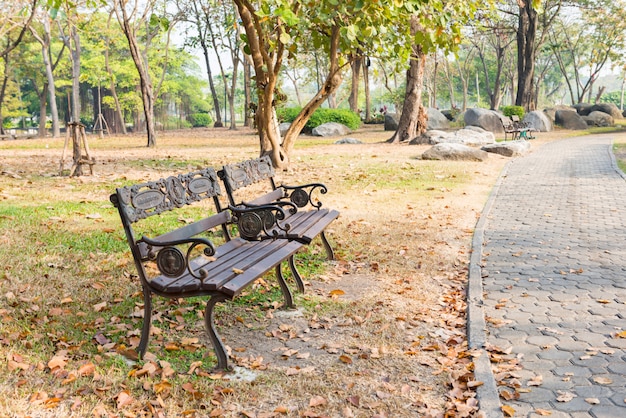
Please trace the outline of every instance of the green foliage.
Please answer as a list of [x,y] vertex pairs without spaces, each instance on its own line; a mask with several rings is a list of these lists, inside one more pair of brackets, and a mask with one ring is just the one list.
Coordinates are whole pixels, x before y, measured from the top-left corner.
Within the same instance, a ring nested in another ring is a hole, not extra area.
[[510,117],[511,116],[516,115],[521,119],[523,118],[524,114],[524,108],[521,106],[509,105],[511,106],[502,106],[501,109],[502,113],[506,116]]
[[[320,125],[329,122],[335,122],[343,124],[353,130],[358,129],[361,125],[361,120],[358,114],[347,109],[337,109],[319,108],[311,115],[304,129],[311,130]],[[278,119],[282,122],[292,122],[302,110],[296,106],[291,108],[283,108],[277,110]]]
[[190,122],[192,127],[209,127],[213,122],[211,115],[207,113],[194,113],[187,117],[188,122]]

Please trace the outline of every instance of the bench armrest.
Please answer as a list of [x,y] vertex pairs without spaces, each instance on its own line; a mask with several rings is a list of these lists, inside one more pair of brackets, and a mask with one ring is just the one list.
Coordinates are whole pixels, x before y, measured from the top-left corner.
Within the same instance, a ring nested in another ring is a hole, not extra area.
[[290,202],[275,202],[270,205],[256,205],[245,202],[237,206],[229,205],[229,209],[233,214],[233,220],[237,223],[240,236],[248,241],[268,239],[279,239],[277,238],[289,239],[288,232],[291,227],[289,223],[285,222],[289,214],[293,214],[297,212],[297,206]]
[[318,192],[322,194],[326,194],[328,190],[324,184],[320,183],[311,183],[307,184],[294,186],[280,184],[280,187],[286,191],[286,197],[299,208],[305,207],[309,204],[315,208],[319,209],[323,204],[318,200],[314,202],[313,199],[314,192]]
[[[149,247],[148,257],[156,262],[158,269],[164,276],[171,277],[178,277],[187,272],[194,277],[202,281],[206,278],[208,274],[206,270],[201,268],[196,271],[191,267],[192,253],[197,246],[205,246],[202,251],[205,256],[210,257],[214,256],[216,251],[215,245],[209,240],[205,238],[190,238],[167,240],[152,239],[143,235],[139,242],[146,243]],[[185,255],[177,246],[188,245],[187,251]]]

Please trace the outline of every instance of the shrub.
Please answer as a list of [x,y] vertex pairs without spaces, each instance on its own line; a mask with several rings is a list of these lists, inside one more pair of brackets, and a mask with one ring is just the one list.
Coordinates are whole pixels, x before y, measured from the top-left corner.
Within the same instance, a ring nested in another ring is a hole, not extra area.
[[187,118],[193,127],[209,127],[213,122],[211,115],[207,113],[193,113],[195,114],[190,114]]
[[505,116],[510,117],[514,115],[516,115],[521,119],[523,118],[524,114],[524,108],[520,106],[510,105],[512,106],[505,106],[501,107],[501,111]]
[[[361,126],[361,121],[360,116],[356,113],[346,109],[339,109],[317,108],[305,125],[305,130],[311,130],[324,123],[331,122],[335,122],[343,124],[352,130],[357,129]],[[280,122],[292,122],[302,109],[295,107],[291,108],[281,108],[277,110],[277,115]]]

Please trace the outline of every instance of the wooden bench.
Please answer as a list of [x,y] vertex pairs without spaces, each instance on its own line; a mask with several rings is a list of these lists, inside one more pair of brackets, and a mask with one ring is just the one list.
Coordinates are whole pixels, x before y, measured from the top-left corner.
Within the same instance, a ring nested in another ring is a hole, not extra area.
[[[217,368],[228,369],[228,356],[214,325],[213,316],[214,306],[219,302],[235,298],[248,286],[273,268],[284,297],[286,306],[293,307],[292,295],[282,274],[281,264],[287,260],[300,289],[303,289],[302,281],[295,267],[293,256],[304,244],[297,240],[283,239],[278,236],[269,237],[260,232],[258,237],[231,237],[228,230],[233,221],[251,215],[264,216],[267,228],[282,231],[280,220],[286,218],[283,207],[265,205],[260,207],[219,211],[220,184],[215,169],[207,168],[202,170],[158,180],[119,188],[110,197],[111,202],[117,207],[134,260],[143,291],[144,315],[138,353],[142,358],[146,351],[150,335],[153,294],[168,298],[185,298],[199,296],[209,296],[204,316],[205,327],[215,351],[218,363]],[[157,215],[177,220],[180,215],[176,209],[211,198],[218,209],[218,213],[157,236],[140,235],[134,230],[147,229],[144,219]],[[217,247],[210,238],[222,235],[224,242]]]
[[[273,233],[290,240],[294,240],[309,245],[315,237],[319,236],[325,249],[329,260],[334,259],[334,252],[325,234],[326,229],[339,215],[339,211],[322,208],[322,203],[316,198],[316,194],[324,194],[328,192],[326,186],[320,183],[313,183],[294,186],[284,185],[277,186],[274,179],[275,171],[268,155],[258,158],[224,166],[217,174],[222,179],[230,204],[230,208],[252,208],[265,205],[280,205],[291,210],[285,210],[287,217],[284,222],[287,230],[279,232],[275,226],[273,230],[267,231],[269,235]],[[268,183],[261,195],[249,200],[242,200],[238,193],[248,186],[264,182]],[[250,215],[249,224],[250,233],[246,232],[245,228],[239,228],[242,235],[258,236],[258,231],[263,225],[263,219],[251,219],[255,215]]]

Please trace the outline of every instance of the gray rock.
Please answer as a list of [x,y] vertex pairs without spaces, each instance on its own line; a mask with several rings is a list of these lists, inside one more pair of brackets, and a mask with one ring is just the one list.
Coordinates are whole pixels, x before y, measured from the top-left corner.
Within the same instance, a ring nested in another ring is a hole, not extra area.
[[556,112],[559,110],[573,110],[573,108],[569,106],[563,105],[556,105],[555,107],[543,109],[543,113],[550,119],[552,123],[555,123],[556,117]]
[[501,155],[508,157],[518,156],[526,154],[530,149],[530,143],[525,140],[517,140],[515,141],[509,141],[505,142],[486,145],[480,148],[484,151]]
[[619,119],[623,118],[622,113],[616,105],[612,103],[597,103],[592,106],[590,114],[596,111],[602,112],[610,115],[614,119]]
[[433,145],[441,143],[455,143],[469,145],[481,145],[495,143],[495,137],[493,133],[486,131],[481,128],[474,126],[468,126],[466,128],[454,131],[428,130],[421,136],[411,141],[410,144],[428,144]]
[[555,114],[555,123],[561,126],[566,129],[576,130],[580,130],[587,129],[588,125],[576,111],[572,110],[557,110]]
[[281,123],[280,122],[279,129],[280,133],[283,139],[291,125],[291,123],[285,122]]
[[396,131],[398,128],[399,117],[394,113],[387,113],[385,114],[384,123],[384,130],[387,131]]
[[317,136],[325,137],[332,136],[337,136],[346,135],[350,133],[351,131],[348,127],[342,124],[335,122],[329,122],[322,124],[313,129],[312,135]]
[[363,142],[357,139],[353,138],[343,138],[343,139],[336,141],[335,144],[362,144]]
[[433,146],[422,154],[422,159],[427,160],[454,160],[477,161],[483,161],[488,157],[488,153],[485,151],[467,146],[462,144],[454,143],[441,143]]
[[437,109],[433,108],[428,108],[427,110],[428,118],[428,122],[427,129],[431,130],[434,129],[439,130],[444,129],[448,129],[450,126],[450,122],[446,116]]
[[499,134],[504,132],[500,114],[494,111],[480,108],[469,108],[464,115],[464,121],[466,126],[477,126],[487,131]]
[[587,116],[592,110],[592,105],[588,103],[579,103],[573,105],[572,108],[574,108],[579,115],[583,116]]
[[583,120],[587,123],[588,126],[592,126],[605,127],[614,125],[614,118],[610,114],[600,111],[593,111],[587,116],[583,116]]
[[544,112],[540,111],[531,111],[524,115],[523,122],[526,123],[529,128],[534,131],[545,132],[549,132],[553,130],[553,125],[552,121],[548,115]]

